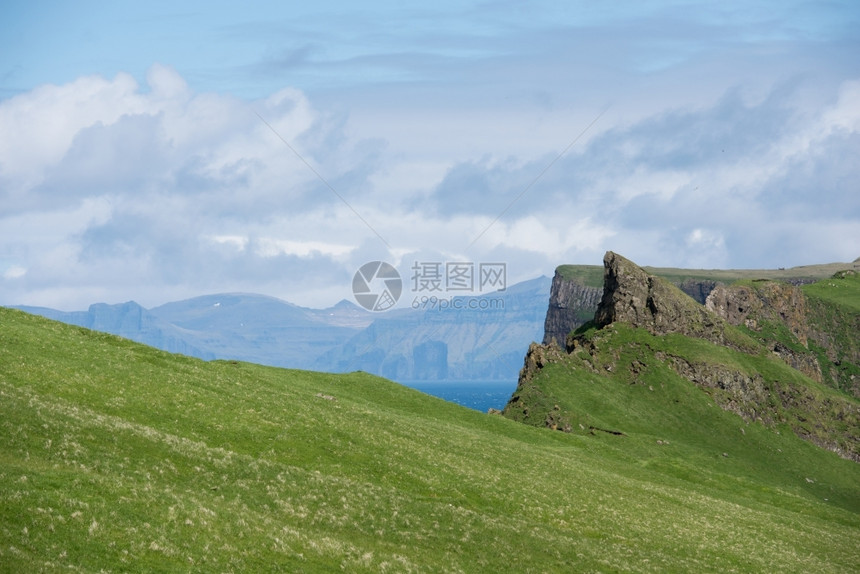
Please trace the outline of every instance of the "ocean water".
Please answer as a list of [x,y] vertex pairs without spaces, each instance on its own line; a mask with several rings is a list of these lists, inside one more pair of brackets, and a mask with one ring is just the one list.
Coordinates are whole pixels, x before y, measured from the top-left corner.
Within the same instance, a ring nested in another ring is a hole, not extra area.
[[517,385],[516,381],[507,382],[491,381],[459,381],[437,382],[415,381],[417,382],[403,382],[404,385],[457,404],[486,413],[489,408],[502,409],[510,398]]

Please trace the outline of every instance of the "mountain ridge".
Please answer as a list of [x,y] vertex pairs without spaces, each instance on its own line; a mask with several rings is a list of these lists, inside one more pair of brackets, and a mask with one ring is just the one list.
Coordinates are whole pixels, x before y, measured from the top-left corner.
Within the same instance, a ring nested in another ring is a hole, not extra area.
[[[558,344],[563,346],[568,334],[593,319],[603,293],[604,267],[596,265],[559,265],[554,274],[548,309],[544,325],[543,344],[549,344],[554,338]],[[719,285],[725,285],[741,280],[770,279],[800,285],[831,277],[835,273],[845,269],[860,270],[860,257],[853,262],[804,265],[786,269],[733,269],[729,270],[711,269],[689,269],[643,266],[642,270],[649,274],[664,278],[698,302],[704,304],[709,294]]]

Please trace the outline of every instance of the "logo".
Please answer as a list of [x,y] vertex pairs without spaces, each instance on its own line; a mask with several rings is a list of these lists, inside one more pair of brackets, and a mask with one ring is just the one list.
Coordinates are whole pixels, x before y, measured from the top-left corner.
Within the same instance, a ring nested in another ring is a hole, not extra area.
[[396,304],[402,292],[402,280],[396,268],[386,262],[374,261],[362,265],[354,275],[352,289],[355,300],[361,306],[369,311],[380,312],[388,310]]

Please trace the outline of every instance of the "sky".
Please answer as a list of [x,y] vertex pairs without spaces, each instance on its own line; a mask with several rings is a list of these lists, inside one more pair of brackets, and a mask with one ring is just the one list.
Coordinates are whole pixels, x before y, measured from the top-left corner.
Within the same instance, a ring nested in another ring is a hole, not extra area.
[[79,311],[96,302],[136,301],[147,307],[209,293],[247,292],[271,295],[303,306],[324,307],[352,297],[353,276],[366,261],[386,261],[400,270],[408,306],[415,263],[505,264],[508,285],[545,274],[566,263],[600,265],[605,251],[613,250],[642,265],[703,268],[770,268],[853,260],[860,255],[860,2],[515,1],[317,2],[5,2],[0,9],[0,302]]

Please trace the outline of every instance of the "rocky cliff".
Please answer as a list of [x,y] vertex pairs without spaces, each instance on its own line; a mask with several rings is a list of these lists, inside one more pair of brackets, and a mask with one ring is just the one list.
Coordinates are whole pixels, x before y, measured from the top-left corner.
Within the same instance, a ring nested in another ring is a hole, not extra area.
[[[648,289],[661,291],[666,285],[648,285],[647,276],[663,279],[732,325],[745,327],[773,352],[792,366],[817,381],[860,397],[860,336],[860,314],[848,314],[817,298],[806,294],[804,286],[845,273],[860,272],[860,258],[850,263],[837,263],[772,270],[692,270],[648,267],[640,268],[628,261],[627,269],[639,269],[644,276],[628,277],[626,285],[619,285],[612,292],[617,298],[624,292],[630,301],[649,301]],[[569,334],[593,319],[604,296],[603,267],[583,265],[562,265],[555,271],[544,326],[543,344],[547,345],[554,341],[563,348]],[[665,325],[675,320],[665,309],[653,319]],[[628,305],[621,313],[628,314],[637,307]],[[613,253],[622,267],[625,260]],[[661,327],[656,323],[650,327],[654,332]],[[691,307],[686,312],[696,314]],[[710,320],[698,314],[703,321]],[[605,324],[611,317],[604,317]]]
[[609,251],[604,258],[604,286],[601,300],[594,317],[595,326],[601,328],[618,321],[646,329],[654,335],[677,333],[704,339],[721,344],[726,342],[724,322],[666,280],[648,273],[627,259]]
[[[560,266],[556,271],[552,283],[548,309],[545,321],[543,343],[548,344],[554,340],[559,344],[563,344],[570,332],[592,320],[603,295],[603,284],[602,279],[595,284],[593,280],[596,274],[602,274],[602,268],[595,266]],[[713,289],[720,284],[717,280],[707,278],[675,277],[673,284],[696,301],[703,304]],[[654,274],[660,276],[662,271],[670,278],[674,270],[662,269],[653,269]]]
[[602,296],[602,286],[592,286],[583,284],[582,280],[573,278],[567,279],[558,268],[553,278],[550,294],[549,305],[544,325],[544,333],[543,344],[549,344],[554,340],[558,343],[563,344],[568,334],[592,319]]
[[[750,281],[728,286],[714,283],[703,306],[667,280],[652,274],[616,253],[608,252],[604,258],[603,291],[592,321],[566,337],[564,346],[553,343],[530,346],[516,391],[503,412],[510,418],[569,432],[588,428],[569,413],[578,412],[582,421],[582,405],[565,405],[565,396],[576,396],[575,387],[604,379],[634,385],[665,380],[666,372],[687,380],[710,396],[714,403],[747,421],[771,426],[788,425],[798,436],[853,460],[860,461],[860,402],[846,394],[815,387],[815,381],[822,381],[822,360],[828,361],[825,371],[833,365],[831,359],[844,363],[857,357],[858,312],[844,311],[845,305],[828,306],[827,300],[807,296],[798,286],[770,281]],[[822,304],[830,313],[814,312]],[[564,293],[561,284],[553,293]],[[853,373],[854,364],[844,372]],[[559,313],[551,307],[548,314]]]
[[[860,397],[860,313],[852,313],[831,304],[826,300],[816,296],[816,289],[806,294],[800,286],[774,281],[753,281],[717,286],[706,300],[705,307],[733,325],[742,326],[771,351],[791,366],[816,381]],[[846,270],[826,282],[838,291],[850,287],[850,282],[857,282],[856,271]]]

